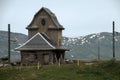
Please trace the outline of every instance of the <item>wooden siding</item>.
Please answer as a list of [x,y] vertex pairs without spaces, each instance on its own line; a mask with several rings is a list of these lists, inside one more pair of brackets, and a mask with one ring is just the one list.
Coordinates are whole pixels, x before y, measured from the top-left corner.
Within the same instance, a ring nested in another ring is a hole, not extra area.
[[[37,33],[38,33],[38,32],[47,34],[48,37],[52,40],[59,46],[61,46],[62,34],[62,30],[61,29],[57,29],[57,28],[57,27],[53,22],[51,18],[48,13],[46,13],[43,9],[35,18],[33,21],[33,24],[32,22],[31,26],[35,26],[38,28],[34,29],[29,29],[28,32],[29,39]],[[45,18],[46,23],[45,23],[44,27],[41,23],[41,19],[44,18]],[[50,29],[48,28],[51,26],[54,28],[56,28],[56,29]]]
[[[26,29],[28,29],[28,39],[30,39],[35,35],[38,33],[42,33],[46,35],[49,39],[51,42],[55,43],[56,48],[50,50],[46,49],[42,50],[44,49],[38,50],[38,49],[36,50],[32,49],[28,50],[24,51],[26,50],[21,50],[21,63],[25,65],[35,65],[39,62],[41,64],[49,64],[58,63],[58,62],[60,58],[61,63],[64,62],[64,58],[65,50],[63,49],[60,50],[59,48],[61,47],[62,43],[62,30],[64,30],[64,29],[59,23],[57,20],[56,16],[48,9],[43,7],[44,8],[41,8],[39,12],[36,13],[32,21],[28,26]],[[41,23],[41,22],[44,18],[45,23],[44,21],[44,24]]]

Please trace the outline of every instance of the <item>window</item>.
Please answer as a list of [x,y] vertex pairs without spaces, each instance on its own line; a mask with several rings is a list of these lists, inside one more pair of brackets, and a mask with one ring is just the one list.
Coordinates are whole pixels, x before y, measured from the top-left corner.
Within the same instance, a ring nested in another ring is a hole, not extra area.
[[46,23],[44,18],[41,19],[41,24],[44,26]]

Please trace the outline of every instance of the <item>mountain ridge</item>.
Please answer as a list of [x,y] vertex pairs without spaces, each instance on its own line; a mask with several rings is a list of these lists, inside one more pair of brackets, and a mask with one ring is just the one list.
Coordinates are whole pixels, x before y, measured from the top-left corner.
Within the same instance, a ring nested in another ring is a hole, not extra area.
[[[66,55],[72,58],[76,57],[74,58],[85,59],[98,59],[98,46],[100,49],[100,58],[103,59],[111,59],[112,57],[112,33],[106,32],[102,32],[100,33],[92,34],[84,36],[77,38],[68,38],[65,40],[64,40],[65,38],[63,38],[63,45],[67,47],[68,48],[70,48],[71,52],[70,50],[69,55]],[[119,59],[120,59],[119,51],[120,45],[119,46],[120,42],[120,33],[117,33],[116,37],[115,35],[115,42],[116,40],[115,44],[116,50],[115,49],[116,53],[116,58]],[[77,53],[74,53],[75,52]]]
[[[99,33],[95,33],[84,36],[77,37],[73,38],[67,37],[63,37],[62,42],[63,47],[68,49],[71,51],[66,52],[66,58],[69,59],[89,59],[91,60],[98,59],[98,52],[99,54],[100,52],[100,59],[112,59],[112,33],[108,32],[103,32]],[[11,32],[11,56],[14,62],[14,59],[20,60],[20,54],[18,52],[14,51],[14,47],[15,48],[22,44],[26,41],[28,40],[27,35],[20,33],[15,33]],[[4,57],[7,56],[7,31],[0,31],[0,57]],[[120,48],[119,50],[120,46],[120,34],[118,31],[115,37],[116,58],[119,59],[120,59]],[[99,52],[98,51],[98,48],[100,48]]]

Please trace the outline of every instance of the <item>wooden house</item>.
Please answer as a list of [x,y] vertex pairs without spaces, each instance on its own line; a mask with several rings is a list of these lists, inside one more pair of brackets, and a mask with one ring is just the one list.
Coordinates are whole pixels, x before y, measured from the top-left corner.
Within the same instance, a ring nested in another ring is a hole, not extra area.
[[37,64],[39,62],[41,64],[49,64],[58,63],[60,61],[61,63],[65,63],[64,62],[65,53],[66,49],[63,49],[61,45],[62,44],[61,40],[62,42],[62,30],[64,30],[63,26],[61,25],[60,24],[57,19],[54,13],[49,10],[48,8],[42,7],[35,15],[32,21],[26,28],[28,31],[28,40],[22,45],[14,49],[20,51],[21,55],[21,63],[26,65],[30,65]]

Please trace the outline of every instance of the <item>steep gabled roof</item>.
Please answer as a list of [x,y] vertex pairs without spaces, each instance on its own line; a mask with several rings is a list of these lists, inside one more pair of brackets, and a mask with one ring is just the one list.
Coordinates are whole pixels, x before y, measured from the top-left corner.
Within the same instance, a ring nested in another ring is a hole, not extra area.
[[44,34],[42,33],[38,33],[35,35],[22,45],[14,49],[17,50],[21,51],[24,50],[50,50],[55,49],[58,47]]
[[57,27],[59,29],[65,30],[64,29],[62,25],[60,25],[60,24],[57,19],[57,18],[54,13],[51,12],[48,8],[42,7],[34,16],[33,20],[32,21],[28,26],[28,27],[25,28],[28,29],[34,29],[38,27],[36,26],[31,26],[31,25],[33,21],[39,13],[43,10],[47,13],[48,13],[54,23]]

